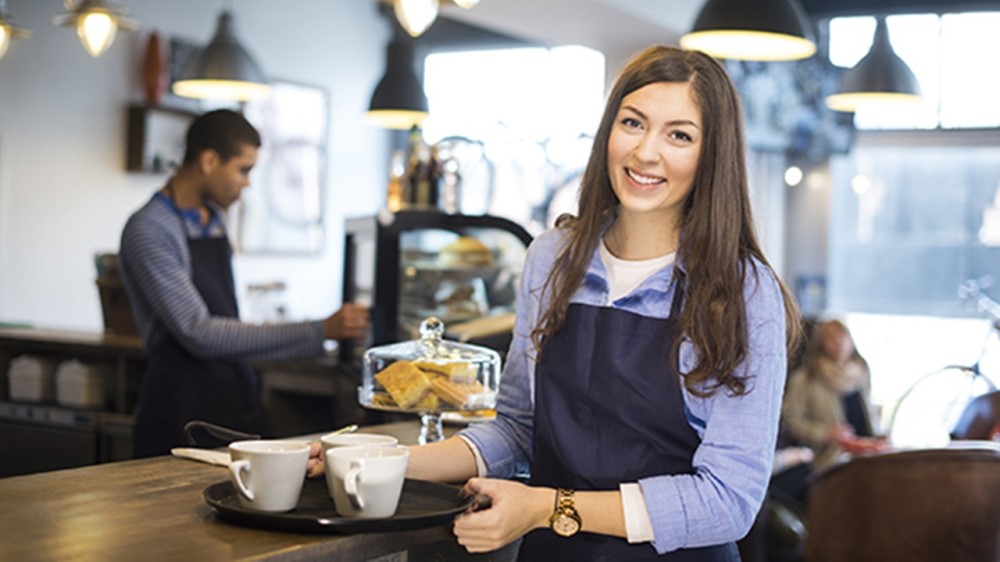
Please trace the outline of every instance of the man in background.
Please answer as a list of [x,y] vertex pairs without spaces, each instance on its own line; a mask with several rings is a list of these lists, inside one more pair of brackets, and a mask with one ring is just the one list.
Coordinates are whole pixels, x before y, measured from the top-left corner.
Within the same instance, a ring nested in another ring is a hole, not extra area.
[[232,266],[232,251],[222,216],[249,184],[249,173],[255,164],[261,141],[257,130],[238,113],[220,109],[198,117],[188,129],[183,164],[152,199],[130,217],[122,234],[120,252],[121,269],[126,289],[149,358],[135,414],[134,451],[136,458],[169,453],[172,447],[186,445],[182,432],[186,422],[199,419],[243,432],[268,435],[271,427],[259,396],[259,379],[249,362],[317,357],[325,353],[323,341],[360,338],[368,331],[368,309],[349,303],[324,320],[278,324],[252,324],[239,321]]

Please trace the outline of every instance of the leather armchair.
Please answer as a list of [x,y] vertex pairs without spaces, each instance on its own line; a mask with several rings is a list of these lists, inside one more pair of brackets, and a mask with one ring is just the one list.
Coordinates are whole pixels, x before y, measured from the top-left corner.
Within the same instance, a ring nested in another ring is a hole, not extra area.
[[808,535],[805,548],[805,559],[810,562],[877,561],[939,562],[1000,561],[1000,448],[966,448],[915,450],[855,458],[819,473],[811,483],[807,514]]

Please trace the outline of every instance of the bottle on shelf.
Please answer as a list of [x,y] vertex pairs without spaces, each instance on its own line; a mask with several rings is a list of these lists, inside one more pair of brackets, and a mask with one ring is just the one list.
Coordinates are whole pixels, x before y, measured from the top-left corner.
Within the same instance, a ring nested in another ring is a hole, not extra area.
[[403,208],[403,186],[406,170],[404,159],[404,153],[400,150],[393,151],[390,167],[390,175],[387,190],[387,197],[386,206],[389,211],[396,212]]
[[420,179],[423,174],[423,154],[427,151],[419,126],[413,126],[410,130],[407,150],[405,174],[402,183],[402,199],[404,207],[417,206]]

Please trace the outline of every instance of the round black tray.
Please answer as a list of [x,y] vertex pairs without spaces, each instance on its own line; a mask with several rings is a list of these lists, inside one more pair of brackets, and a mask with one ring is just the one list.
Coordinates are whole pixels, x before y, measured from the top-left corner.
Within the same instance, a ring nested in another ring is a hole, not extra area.
[[324,478],[306,479],[296,508],[288,512],[262,512],[241,507],[236,490],[228,480],[211,485],[204,490],[203,497],[222,519],[238,524],[276,530],[310,533],[339,533],[382,532],[423,528],[450,523],[456,515],[466,510],[472,504],[473,498],[461,498],[457,487],[425,481],[409,479],[405,481],[396,515],[386,518],[364,519],[342,517],[336,512],[333,501],[329,495]]

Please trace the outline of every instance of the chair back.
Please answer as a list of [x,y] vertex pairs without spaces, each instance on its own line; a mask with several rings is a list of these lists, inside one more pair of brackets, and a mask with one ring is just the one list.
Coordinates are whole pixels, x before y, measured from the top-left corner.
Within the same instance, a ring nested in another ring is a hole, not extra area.
[[904,451],[857,458],[820,472],[811,483],[807,511],[808,534],[805,549],[806,562],[881,561],[935,562],[1000,561],[1000,448],[987,443],[981,448],[954,448]]
[[1000,423],[1000,391],[994,391],[977,397],[970,401],[962,412],[951,433],[952,439],[965,440],[985,440],[990,439]]

